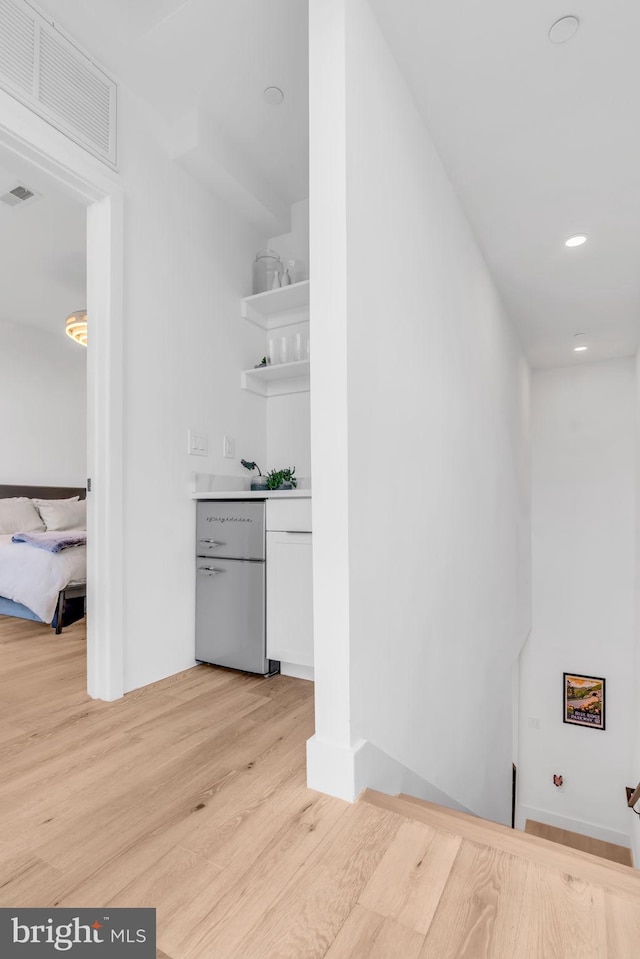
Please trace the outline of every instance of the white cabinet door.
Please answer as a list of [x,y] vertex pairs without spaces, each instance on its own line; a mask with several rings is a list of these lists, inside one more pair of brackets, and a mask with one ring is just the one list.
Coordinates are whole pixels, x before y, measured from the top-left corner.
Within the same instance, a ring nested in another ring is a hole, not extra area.
[[267,532],[267,658],[308,667],[313,667],[313,597],[312,574],[312,535],[307,532]]
[[305,497],[296,499],[292,498],[272,499],[266,499],[266,531],[278,531],[311,532],[312,526],[311,497]]

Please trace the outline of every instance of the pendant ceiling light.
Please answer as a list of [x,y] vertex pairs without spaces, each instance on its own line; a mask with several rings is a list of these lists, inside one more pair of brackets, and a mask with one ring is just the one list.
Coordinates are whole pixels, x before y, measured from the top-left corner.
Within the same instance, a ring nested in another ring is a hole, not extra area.
[[65,321],[65,330],[68,336],[78,343],[86,347],[87,345],[87,314],[86,310],[80,310],[70,314]]

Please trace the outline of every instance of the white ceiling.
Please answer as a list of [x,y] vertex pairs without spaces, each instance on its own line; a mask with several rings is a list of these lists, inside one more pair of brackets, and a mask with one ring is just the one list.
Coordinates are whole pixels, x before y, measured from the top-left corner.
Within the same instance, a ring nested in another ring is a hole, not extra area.
[[[569,9],[557,0],[485,0],[370,0],[402,67],[462,201],[531,362],[537,366],[584,362],[633,353],[637,349],[640,311],[640,130],[636,118],[640,73],[637,40],[640,35],[640,5],[634,0],[574,0]],[[63,0],[40,0],[40,6],[122,83],[147,100],[166,121],[176,124],[194,109],[211,121],[214,138],[229,145],[228,155],[237,157],[246,182],[259,179],[284,205],[308,195],[307,3],[303,0]],[[582,21],[577,37],[566,45],[551,45],[546,34],[554,21],[570,13]],[[270,84],[284,89],[285,103],[276,109],[264,103],[261,91]],[[568,235],[584,231],[590,236],[587,245],[569,251],[562,243]],[[573,335],[584,331],[590,350],[573,354]]]
[[24,169],[19,175],[0,166],[0,196],[20,183],[42,193],[42,198],[13,207],[0,205],[0,321],[23,323],[64,337],[64,321],[68,313],[86,307],[86,211],[84,207],[58,192],[40,177],[37,184]]
[[[107,0],[40,0],[39,7],[98,61],[115,79],[141,96],[170,124],[177,123],[195,108],[209,118],[217,133],[243,161],[255,168],[279,196],[289,204],[308,197],[308,53],[307,0]],[[285,100],[279,107],[269,106],[263,99],[264,88],[275,85],[284,90]]]
[[[371,0],[455,185],[531,361],[534,366],[561,365],[630,354],[637,350],[640,315],[640,133],[637,105],[640,88],[640,4],[633,0],[575,0],[568,6],[556,0],[517,2],[513,0]],[[548,41],[548,30],[557,19],[571,13],[582,21],[577,37],[563,46]],[[588,243],[576,249],[564,248],[564,239],[580,231],[589,235]],[[577,331],[585,331],[589,351],[574,355],[572,340]]]

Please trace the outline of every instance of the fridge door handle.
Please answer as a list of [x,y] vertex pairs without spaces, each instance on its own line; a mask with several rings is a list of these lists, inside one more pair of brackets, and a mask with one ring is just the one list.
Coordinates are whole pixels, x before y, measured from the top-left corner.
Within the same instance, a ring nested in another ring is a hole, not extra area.
[[204,566],[199,566],[198,571],[207,575],[216,575],[221,574],[222,570],[212,567]]
[[222,543],[211,539],[200,539],[199,542],[208,546],[211,548],[224,545]]

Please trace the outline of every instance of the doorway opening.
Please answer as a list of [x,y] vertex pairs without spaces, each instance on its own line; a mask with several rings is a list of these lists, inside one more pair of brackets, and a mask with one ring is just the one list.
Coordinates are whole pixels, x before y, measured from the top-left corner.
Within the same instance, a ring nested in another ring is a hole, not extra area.
[[87,689],[90,696],[107,700],[118,699],[123,693],[123,575],[122,540],[123,493],[122,484],[122,312],[123,206],[119,177],[8,95],[0,91],[0,167],[20,173],[20,177],[38,190],[49,188],[86,207],[86,305],[90,328],[87,352],[87,478],[91,480],[87,512],[87,583],[88,605],[87,634]]

